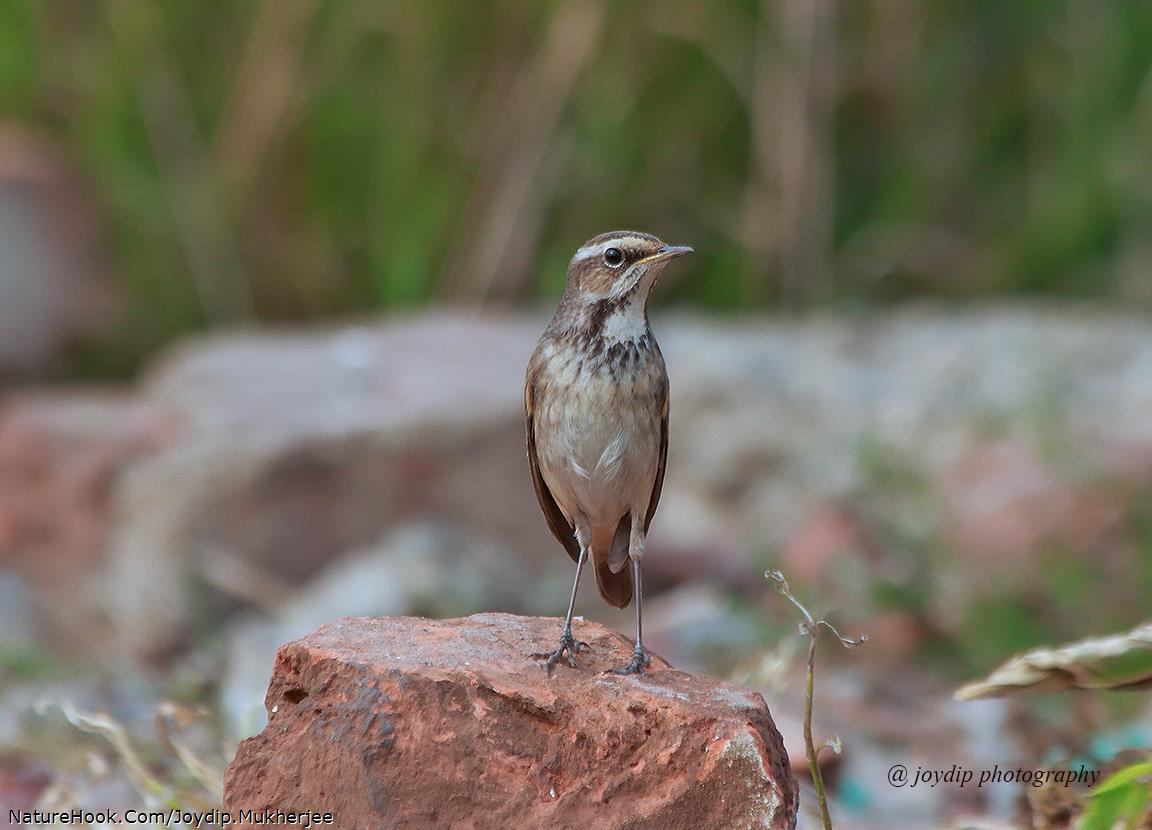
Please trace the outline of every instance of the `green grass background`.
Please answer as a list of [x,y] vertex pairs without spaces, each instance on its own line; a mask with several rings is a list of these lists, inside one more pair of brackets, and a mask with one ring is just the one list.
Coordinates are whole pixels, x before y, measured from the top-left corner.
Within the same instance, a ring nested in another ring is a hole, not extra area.
[[658,300],[722,309],[859,308],[928,296],[946,300],[1024,294],[1152,306],[1152,4],[1090,0],[840,0],[566,0],[388,0],[5,0],[0,5],[0,120],[31,130],[77,170],[100,226],[108,268],[127,309],[119,325],[90,350],[88,370],[115,372],[183,333],[233,319],[307,319],[430,303],[528,303],[556,296],[570,252],[585,238],[615,226],[637,226],[698,248],[692,268],[672,273]]

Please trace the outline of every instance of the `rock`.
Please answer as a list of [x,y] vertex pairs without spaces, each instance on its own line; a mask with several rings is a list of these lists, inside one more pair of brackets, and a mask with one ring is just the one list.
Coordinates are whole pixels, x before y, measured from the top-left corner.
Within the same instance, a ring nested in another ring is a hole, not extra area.
[[29,393],[9,399],[0,410],[0,566],[12,570],[32,591],[27,603],[41,639],[84,653],[101,648],[111,634],[104,586],[108,565],[108,547],[114,524],[114,492],[121,475],[129,466],[163,447],[173,434],[175,424],[159,409],[128,395],[98,389],[61,393]]
[[[559,607],[567,595],[570,574],[561,557],[557,557],[556,583],[552,591],[528,591],[521,570],[510,566],[511,555],[475,540],[427,523],[402,526],[365,550],[353,552],[326,570],[272,613],[241,621],[230,630],[228,663],[221,690],[224,709],[232,722],[232,734],[245,738],[261,730],[265,723],[262,702],[270,669],[281,643],[302,637],[325,623],[344,615],[371,616],[404,615],[417,610],[436,615],[479,611],[492,605],[514,611],[541,612]],[[658,631],[659,616],[648,629]],[[647,621],[652,620],[652,612],[646,605]]]
[[269,723],[262,735],[243,741],[225,776],[224,807],[228,810],[302,809],[331,811],[342,828],[614,828],[793,828],[796,820],[797,790],[779,735],[761,696],[729,683],[701,679],[674,669],[658,657],[645,677],[604,676],[603,669],[628,661],[630,642],[602,626],[581,621],[575,633],[590,643],[578,670],[559,666],[551,678],[527,654],[553,647],[561,624],[558,619],[482,613],[465,619],[345,618],[280,649],[266,699]]
[[436,516],[462,532],[477,527],[510,549],[530,552],[524,566],[541,568],[546,560],[535,552],[556,547],[539,516],[526,467],[521,408],[521,377],[535,337],[524,325],[499,320],[428,316],[326,332],[237,334],[188,345],[157,365],[142,389],[148,399],[179,413],[183,430],[177,443],[130,469],[118,487],[122,520],[112,544],[114,594],[109,598],[121,645],[134,657],[161,657],[178,647],[205,611],[218,619],[249,603],[249,596],[230,595],[203,567],[225,556],[253,573],[272,576],[288,589],[298,588],[344,556],[374,543],[399,523]]
[[[440,312],[333,329],[220,333],[188,342],[158,360],[119,404],[109,405],[82,392],[55,397],[14,395],[0,416],[0,561],[26,579],[53,638],[91,656],[162,660],[187,645],[190,634],[252,610],[272,611],[346,556],[357,555],[409,522],[426,521],[504,551],[522,584],[569,580],[567,561],[539,515],[524,460],[521,387],[525,363],[545,320],[538,316],[468,315]],[[1037,569],[1028,548],[1084,550],[1133,530],[1122,526],[1125,492],[1094,486],[1117,476],[1144,486],[1152,472],[1152,336],[1143,317],[1006,309],[947,314],[925,311],[852,318],[732,322],[658,311],[653,316],[672,379],[672,431],[664,496],[649,541],[645,580],[652,593],[703,582],[754,595],[763,589],[762,571],[786,558],[788,575],[848,593],[873,572],[900,584],[910,579],[897,540],[968,553],[997,572],[987,585]],[[422,613],[421,597],[406,597],[401,613]],[[124,418],[91,416],[94,406]]]

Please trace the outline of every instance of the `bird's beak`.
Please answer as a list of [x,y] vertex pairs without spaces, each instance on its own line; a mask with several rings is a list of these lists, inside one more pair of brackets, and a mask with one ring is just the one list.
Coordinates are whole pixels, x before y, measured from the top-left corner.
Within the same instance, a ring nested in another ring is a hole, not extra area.
[[644,262],[663,262],[686,254],[693,253],[693,248],[686,246],[675,246],[665,245],[655,253],[645,258]]

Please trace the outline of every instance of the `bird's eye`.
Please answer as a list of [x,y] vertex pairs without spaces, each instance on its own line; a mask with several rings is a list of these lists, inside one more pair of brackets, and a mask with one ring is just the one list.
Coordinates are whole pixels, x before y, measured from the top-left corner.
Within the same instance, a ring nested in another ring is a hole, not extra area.
[[613,247],[609,247],[604,253],[604,262],[611,267],[617,267],[623,262],[624,256],[620,249]]

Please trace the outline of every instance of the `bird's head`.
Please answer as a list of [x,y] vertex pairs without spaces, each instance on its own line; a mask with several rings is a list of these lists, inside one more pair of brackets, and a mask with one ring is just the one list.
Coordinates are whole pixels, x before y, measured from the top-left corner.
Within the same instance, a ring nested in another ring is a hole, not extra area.
[[667,245],[655,236],[638,231],[615,231],[596,236],[579,249],[568,266],[567,291],[569,299],[588,304],[605,301],[623,303],[638,300],[642,309],[658,274],[670,260],[693,251],[691,247]]

